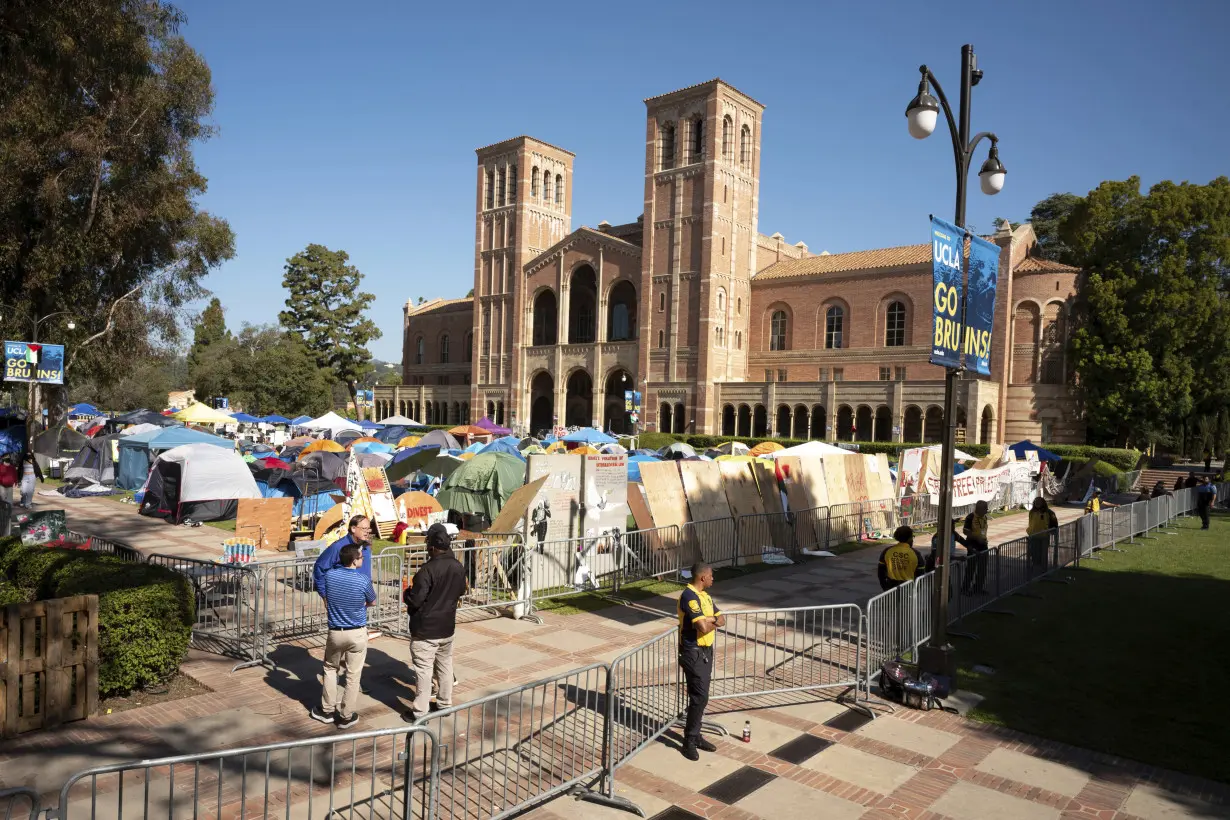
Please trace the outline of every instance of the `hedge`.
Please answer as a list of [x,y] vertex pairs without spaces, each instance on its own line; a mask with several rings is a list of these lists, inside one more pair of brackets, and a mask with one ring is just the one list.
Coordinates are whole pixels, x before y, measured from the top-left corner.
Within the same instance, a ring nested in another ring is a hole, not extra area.
[[1072,445],[1048,444],[1043,447],[1060,456],[1074,461],[1096,458],[1100,461],[1108,463],[1123,471],[1130,471],[1135,469],[1141,455],[1140,451],[1133,449],[1105,448],[1085,445]]
[[0,540],[0,602],[17,603],[45,598],[92,594],[99,596],[99,694],[105,697],[162,682],[175,673],[186,655],[195,617],[194,594],[188,579],[162,566],[128,562],[97,552],[23,545],[16,539]]

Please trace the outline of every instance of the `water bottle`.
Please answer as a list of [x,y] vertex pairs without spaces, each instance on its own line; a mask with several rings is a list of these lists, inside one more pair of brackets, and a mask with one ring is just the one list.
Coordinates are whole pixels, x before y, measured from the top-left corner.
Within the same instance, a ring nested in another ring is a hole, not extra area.
[[742,741],[745,743],[750,743],[751,739],[751,727],[750,720],[746,720],[744,725],[742,737]]

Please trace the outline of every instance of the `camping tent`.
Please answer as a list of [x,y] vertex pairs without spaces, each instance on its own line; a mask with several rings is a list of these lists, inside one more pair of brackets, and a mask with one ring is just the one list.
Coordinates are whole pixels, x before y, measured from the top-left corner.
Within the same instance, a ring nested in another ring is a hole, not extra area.
[[152,467],[145,489],[140,514],[160,518],[177,524],[186,519],[198,521],[227,520],[236,518],[239,498],[262,498],[246,463],[233,451],[205,444],[188,444],[162,452]]
[[502,453],[486,453],[479,455],[459,466],[449,476],[437,496],[439,503],[447,510],[455,510],[462,513],[482,513],[490,522],[494,519],[513,492],[524,484],[526,464],[515,456]]
[[74,458],[70,466],[63,473],[65,485],[86,486],[94,484],[113,485],[116,481],[116,475],[113,446],[113,442],[118,440],[119,436],[106,436],[88,440]]
[[371,434],[380,441],[390,445],[396,448],[399,441],[408,435],[408,429],[403,426],[394,425],[383,427],[378,431]]
[[102,412],[92,405],[84,402],[74,405],[68,409],[68,415],[72,418],[90,418],[102,415]]
[[34,438],[34,453],[49,458],[60,458],[74,456],[91,439],[66,425],[48,429]]
[[392,426],[415,427],[423,426],[420,423],[403,415],[396,415],[383,419],[378,423],[384,426]]
[[174,418],[186,424],[198,425],[207,424],[211,425],[235,423],[235,419],[223,412],[215,410],[200,402],[194,401],[185,409],[173,414]]
[[450,434],[442,430],[432,430],[423,436],[419,441],[417,446],[421,447],[432,446],[436,446],[442,449],[461,449],[460,443]]
[[763,454],[775,459],[780,457],[803,456],[850,455],[850,451],[819,441],[807,441],[795,446],[777,450]]
[[340,416],[331,411],[318,418],[310,420],[297,424],[308,429],[326,430],[336,438],[336,434],[345,430],[361,430],[360,426],[354,422]]
[[202,444],[214,446],[220,449],[233,450],[233,441],[184,427],[159,428],[159,429],[120,438],[117,478],[116,483],[119,488],[129,490],[137,489],[146,481],[152,464],[160,452],[191,444]]

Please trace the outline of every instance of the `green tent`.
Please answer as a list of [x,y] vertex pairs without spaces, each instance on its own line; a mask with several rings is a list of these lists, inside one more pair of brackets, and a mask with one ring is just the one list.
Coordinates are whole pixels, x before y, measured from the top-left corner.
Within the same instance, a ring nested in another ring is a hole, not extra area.
[[493,521],[512,493],[525,484],[526,464],[514,455],[503,453],[482,453],[464,462],[451,473],[437,495],[437,500],[444,509],[467,513],[481,513]]

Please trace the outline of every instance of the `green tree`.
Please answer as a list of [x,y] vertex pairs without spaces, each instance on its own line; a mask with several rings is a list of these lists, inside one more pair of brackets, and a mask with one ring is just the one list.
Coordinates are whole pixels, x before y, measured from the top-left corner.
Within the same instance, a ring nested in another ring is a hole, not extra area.
[[188,366],[189,376],[205,360],[211,355],[210,347],[230,338],[230,333],[226,326],[224,310],[219,299],[213,297],[198,319],[194,332],[194,339],[188,355]]
[[1158,439],[1179,422],[1198,414],[1214,414],[1230,404],[1230,307],[1226,301],[1230,258],[1230,181],[1222,176],[1206,185],[1159,183],[1142,195],[1138,177],[1105,182],[1076,204],[1060,226],[1059,237],[1071,253],[1071,261],[1085,270],[1077,303],[1077,325],[1070,348],[1084,398],[1086,417],[1094,437],[1123,443]]
[[1055,193],[1037,203],[1032,210],[1030,221],[1037,238],[1037,253],[1044,258],[1073,265],[1073,252],[1064,242],[1060,234],[1062,225],[1083,198],[1071,193]]
[[380,378],[380,384],[388,386],[399,386],[403,384],[402,374],[396,372],[392,372],[385,375]]
[[317,416],[327,411],[331,405],[329,375],[317,365],[315,358],[300,339],[274,326],[249,326],[244,327],[237,340],[242,370],[237,396],[250,413],[264,415],[276,413],[292,417],[303,414]]
[[363,315],[374,299],[372,294],[359,291],[362,275],[356,267],[348,264],[348,254],[344,251],[333,251],[322,245],[312,244],[288,260],[284,270],[283,284],[289,294],[285,310],[278,315],[282,326],[302,340],[320,367],[329,369],[336,381],[344,385],[357,408],[357,387],[372,370],[372,357],[366,346],[381,335],[380,329]]
[[233,234],[226,222],[203,211],[196,202],[207,186],[193,161],[193,145],[210,137],[213,94],[208,66],[178,33],[184,18],[176,8],[159,0],[12,0],[0,5],[0,245],[0,301],[18,308],[4,327],[25,337],[32,318],[68,310],[76,328],[47,327],[53,338],[70,346],[65,371],[95,385],[127,378],[138,360],[159,355],[160,342],[175,341],[181,306],[203,294],[200,279],[234,252]]

